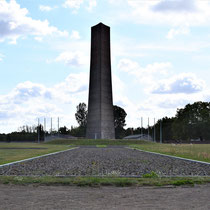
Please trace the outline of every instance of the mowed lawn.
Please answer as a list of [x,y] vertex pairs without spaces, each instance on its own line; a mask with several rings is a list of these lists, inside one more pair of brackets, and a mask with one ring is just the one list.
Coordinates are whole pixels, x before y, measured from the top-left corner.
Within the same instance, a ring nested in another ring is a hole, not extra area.
[[165,144],[153,143],[155,144],[151,144],[133,145],[131,146],[132,148],[141,149],[141,150],[155,152],[170,155],[186,158],[196,160],[208,162],[210,162],[210,144]]
[[[2,164],[9,163],[15,161],[22,160],[28,158],[34,157],[54,152],[70,149],[70,147],[66,145],[48,145],[40,143],[41,144],[35,143],[0,143],[0,165]],[[39,149],[32,149],[34,148],[41,148]]]

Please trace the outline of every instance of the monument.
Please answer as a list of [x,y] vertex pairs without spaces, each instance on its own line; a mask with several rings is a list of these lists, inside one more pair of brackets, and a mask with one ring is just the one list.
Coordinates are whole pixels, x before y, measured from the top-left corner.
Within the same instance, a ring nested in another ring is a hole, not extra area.
[[107,26],[101,23],[99,23],[91,28],[91,48],[90,71],[89,90],[88,113],[87,123],[86,138],[91,139],[115,139],[114,117],[113,110],[112,88],[111,69],[110,39],[110,27]]

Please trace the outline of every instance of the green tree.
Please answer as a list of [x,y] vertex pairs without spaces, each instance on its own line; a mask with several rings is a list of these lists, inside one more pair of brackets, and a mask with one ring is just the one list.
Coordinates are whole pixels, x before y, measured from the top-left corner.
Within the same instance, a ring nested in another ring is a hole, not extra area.
[[87,117],[88,113],[87,106],[85,103],[79,103],[79,104],[76,108],[77,110],[75,114],[76,119],[79,125],[79,127],[75,127],[75,128],[72,127],[70,131],[70,134],[77,137],[84,137],[86,132],[87,121]]
[[114,105],[113,107],[114,111],[114,124],[115,128],[119,127],[123,128],[126,124],[125,123],[125,119],[127,115],[127,114],[124,109],[118,106]]
[[[155,125],[155,138],[158,143],[160,140],[160,126],[162,123],[162,138],[163,142],[165,142],[169,141],[174,140],[173,132],[173,128],[175,120],[175,118],[173,117],[171,118],[166,117],[162,118],[163,119],[157,121]],[[152,125],[152,132],[154,132],[154,128]],[[154,134],[153,137],[154,139]]]
[[68,135],[69,131],[67,127],[65,125],[64,127],[60,127],[59,129],[59,133],[62,134],[66,135],[67,133]]
[[189,140],[193,138],[208,139],[210,139],[210,130],[209,132],[210,124],[210,103],[208,102],[203,102],[199,101],[192,104],[188,104],[182,109],[178,109],[176,114],[175,121],[173,125],[173,133],[175,138],[179,138],[185,140]]
[[87,123],[87,113],[88,115],[87,105],[84,103],[79,103],[79,104],[76,108],[77,110],[75,114],[76,119],[79,125],[79,126],[86,127]]
[[85,137],[86,132],[86,128],[81,126],[75,127],[71,126],[71,129],[69,130],[69,134],[76,137]]
[[123,128],[126,124],[125,123],[125,119],[127,115],[127,114],[124,109],[118,106],[114,105],[113,108],[114,114],[114,118],[115,134],[115,138],[119,139],[124,137],[125,135],[125,129]]

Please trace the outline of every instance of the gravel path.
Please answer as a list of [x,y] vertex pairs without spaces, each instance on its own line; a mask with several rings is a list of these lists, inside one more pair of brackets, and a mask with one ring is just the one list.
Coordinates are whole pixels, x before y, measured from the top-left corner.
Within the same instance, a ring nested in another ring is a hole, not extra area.
[[115,210],[186,210],[210,210],[210,205],[209,201],[210,193],[210,185],[203,185],[192,187],[180,187],[174,188],[166,187],[162,188],[152,187],[123,187],[125,188],[117,187],[103,187],[97,188],[87,187],[53,186],[41,186],[37,187],[30,186],[4,185],[0,185],[0,209],[7,210],[55,210],[59,209],[66,210],[79,210],[83,209],[88,210],[100,210],[104,209]]
[[210,165],[199,163],[167,157],[129,149],[115,147],[117,148],[80,148],[65,152],[28,161],[6,166],[0,168],[0,175],[36,175],[40,176],[45,175],[61,176],[76,175],[110,175],[133,176],[142,176],[142,175],[153,171],[162,176],[210,176]]

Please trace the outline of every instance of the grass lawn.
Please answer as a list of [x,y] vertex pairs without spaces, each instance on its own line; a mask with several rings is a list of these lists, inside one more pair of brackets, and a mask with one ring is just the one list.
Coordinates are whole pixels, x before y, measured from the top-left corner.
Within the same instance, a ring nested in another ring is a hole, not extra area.
[[96,147],[101,148],[106,148],[108,146],[106,145],[96,145]]
[[152,144],[133,145],[130,147],[134,148],[139,149],[146,151],[148,151],[160,153],[170,155],[186,158],[196,160],[208,162],[210,162],[210,144],[164,144],[154,143]]
[[0,176],[0,184],[15,184],[24,185],[28,184],[39,185],[58,185],[81,186],[93,186],[91,187],[100,186],[117,186],[121,187],[132,186],[159,186],[172,185],[176,186],[187,185],[203,184],[210,183],[210,177],[183,177],[161,178],[155,177],[157,178],[129,178],[107,177],[54,177],[50,176],[36,177],[11,176],[10,176]]
[[[50,153],[64,150],[69,149],[69,146],[65,145],[50,145],[39,143],[41,144],[35,143],[0,143],[0,165],[3,164],[24,159],[33,157]],[[42,148],[40,149],[21,149],[23,148]],[[13,148],[11,149],[5,149],[7,148]]]

